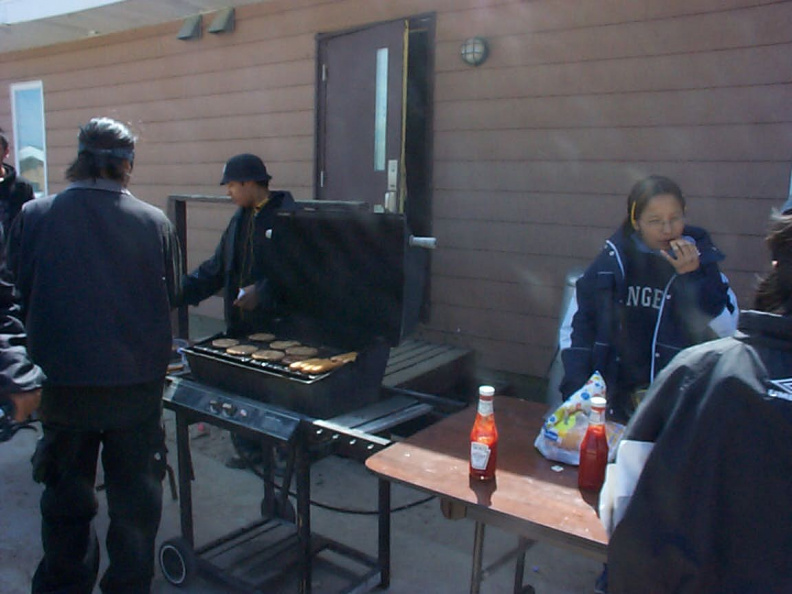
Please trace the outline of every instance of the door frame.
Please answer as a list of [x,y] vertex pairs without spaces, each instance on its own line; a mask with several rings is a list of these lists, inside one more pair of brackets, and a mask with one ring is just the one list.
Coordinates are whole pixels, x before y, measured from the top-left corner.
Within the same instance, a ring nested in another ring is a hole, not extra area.
[[[322,89],[322,44],[335,37],[360,31],[383,24],[408,21],[410,30],[410,40],[406,67],[408,71],[406,101],[404,107],[406,120],[405,135],[402,141],[407,149],[417,152],[423,166],[419,175],[413,176],[408,172],[404,181],[408,197],[404,212],[411,228],[416,235],[431,235],[431,208],[433,184],[434,79],[436,12],[430,12],[416,15],[385,20],[316,35],[316,67],[315,102],[313,195],[318,199],[323,156],[321,143],[324,139],[323,115],[321,107]],[[424,68],[419,90],[413,89],[411,76],[416,73],[416,62]],[[420,108],[411,113],[411,101],[420,101]],[[422,36],[423,44],[413,43],[414,36]],[[415,112],[420,112],[421,120],[417,121]],[[411,195],[415,200],[415,206],[411,206]]]

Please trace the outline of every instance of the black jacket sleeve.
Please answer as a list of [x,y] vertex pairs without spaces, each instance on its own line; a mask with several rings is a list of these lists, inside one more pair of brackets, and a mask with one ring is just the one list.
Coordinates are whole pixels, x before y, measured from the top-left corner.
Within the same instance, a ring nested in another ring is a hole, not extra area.
[[737,305],[730,302],[728,279],[720,271],[719,263],[725,258],[724,254],[715,246],[708,232],[701,228],[689,226],[685,228],[685,234],[689,233],[695,240],[700,253],[700,265],[697,270],[687,274],[680,275],[678,281],[684,286],[686,291],[691,291],[695,305],[698,309],[711,317],[716,317],[726,308],[732,308]]
[[44,374],[38,366],[34,365],[28,356],[25,346],[25,334],[23,326],[19,318],[19,308],[13,297],[13,286],[4,279],[0,279],[0,397],[10,394],[29,391],[40,388],[45,378]]
[[225,285],[226,269],[227,244],[231,227],[236,219],[232,219],[232,223],[225,230],[213,255],[192,272],[182,277],[182,294],[179,304],[197,305],[204,300],[218,292]]
[[[14,286],[8,279],[4,254],[0,258],[0,399],[10,394],[29,391],[40,388],[46,377],[41,369],[32,362],[27,353],[25,345],[26,341],[25,331],[21,318],[21,309],[15,295]],[[2,232],[0,228],[0,245],[2,245]]]
[[175,228],[170,222],[163,231],[164,257],[164,266],[169,302],[173,308],[180,306],[183,302],[182,287],[182,282],[183,270],[182,265],[183,259],[181,245]]
[[568,343],[560,345],[564,376],[559,388],[564,399],[584,385],[594,371],[598,371],[605,376],[609,370],[605,368],[608,360],[609,344],[597,344],[604,329],[612,327],[614,293],[616,284],[615,274],[608,263],[608,257],[603,251],[577,281],[574,299],[571,306],[576,308],[571,324],[571,332]]

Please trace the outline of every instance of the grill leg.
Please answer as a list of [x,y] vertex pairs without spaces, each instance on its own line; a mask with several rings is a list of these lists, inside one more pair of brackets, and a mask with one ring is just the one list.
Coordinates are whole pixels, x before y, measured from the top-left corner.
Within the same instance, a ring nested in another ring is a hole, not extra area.
[[194,548],[193,513],[191,486],[191,482],[194,478],[191,460],[189,432],[189,425],[183,414],[176,412],[176,435],[179,478],[180,504],[180,517],[182,537]]
[[296,451],[296,484],[297,506],[297,533],[301,558],[301,571],[300,594],[311,594],[312,568],[311,547],[310,500],[310,462],[304,437],[299,436],[295,445]]
[[379,586],[386,590],[390,584],[390,566],[391,554],[390,550],[391,540],[391,486],[389,481],[383,479],[379,479],[379,493],[378,514],[379,524],[378,561],[380,569],[381,580]]
[[[288,450],[288,457],[286,466],[283,473],[281,485],[281,491],[279,498],[280,510],[286,510],[289,505],[289,491],[295,470],[295,449],[290,447]],[[310,462],[309,460],[307,467],[310,468]]]
[[274,461],[273,446],[265,441],[261,443],[262,455],[262,474],[264,486],[264,499],[262,507],[262,511],[269,517],[276,517],[274,471]]

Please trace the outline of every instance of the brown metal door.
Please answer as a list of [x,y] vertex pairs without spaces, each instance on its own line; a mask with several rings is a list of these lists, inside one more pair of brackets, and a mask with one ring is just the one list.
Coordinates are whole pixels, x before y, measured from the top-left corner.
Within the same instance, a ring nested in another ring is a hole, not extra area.
[[358,30],[319,38],[319,87],[316,188],[318,199],[362,201],[371,204],[374,208],[402,212],[404,200],[404,114],[407,42],[409,26],[407,21],[394,21]]

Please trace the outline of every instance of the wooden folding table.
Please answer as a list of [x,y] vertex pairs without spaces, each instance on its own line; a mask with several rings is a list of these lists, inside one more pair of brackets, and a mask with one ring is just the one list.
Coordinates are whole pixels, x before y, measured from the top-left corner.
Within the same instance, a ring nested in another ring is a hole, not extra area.
[[[604,561],[606,556],[607,536],[596,514],[597,495],[580,491],[577,486],[577,468],[548,461],[532,446],[543,421],[546,405],[508,397],[495,397],[495,413],[499,434],[498,467],[495,481],[486,484],[469,480],[469,434],[476,412],[474,405],[452,415],[401,442],[396,443],[368,458],[365,465],[380,477],[380,495],[390,501],[389,482],[394,481],[439,496],[445,507],[462,511],[462,515],[476,521],[470,593],[477,594],[480,588],[482,551],[485,525],[491,525],[518,534],[523,546],[530,540],[547,542]],[[520,554],[515,581],[515,592],[521,591],[525,556]]]

